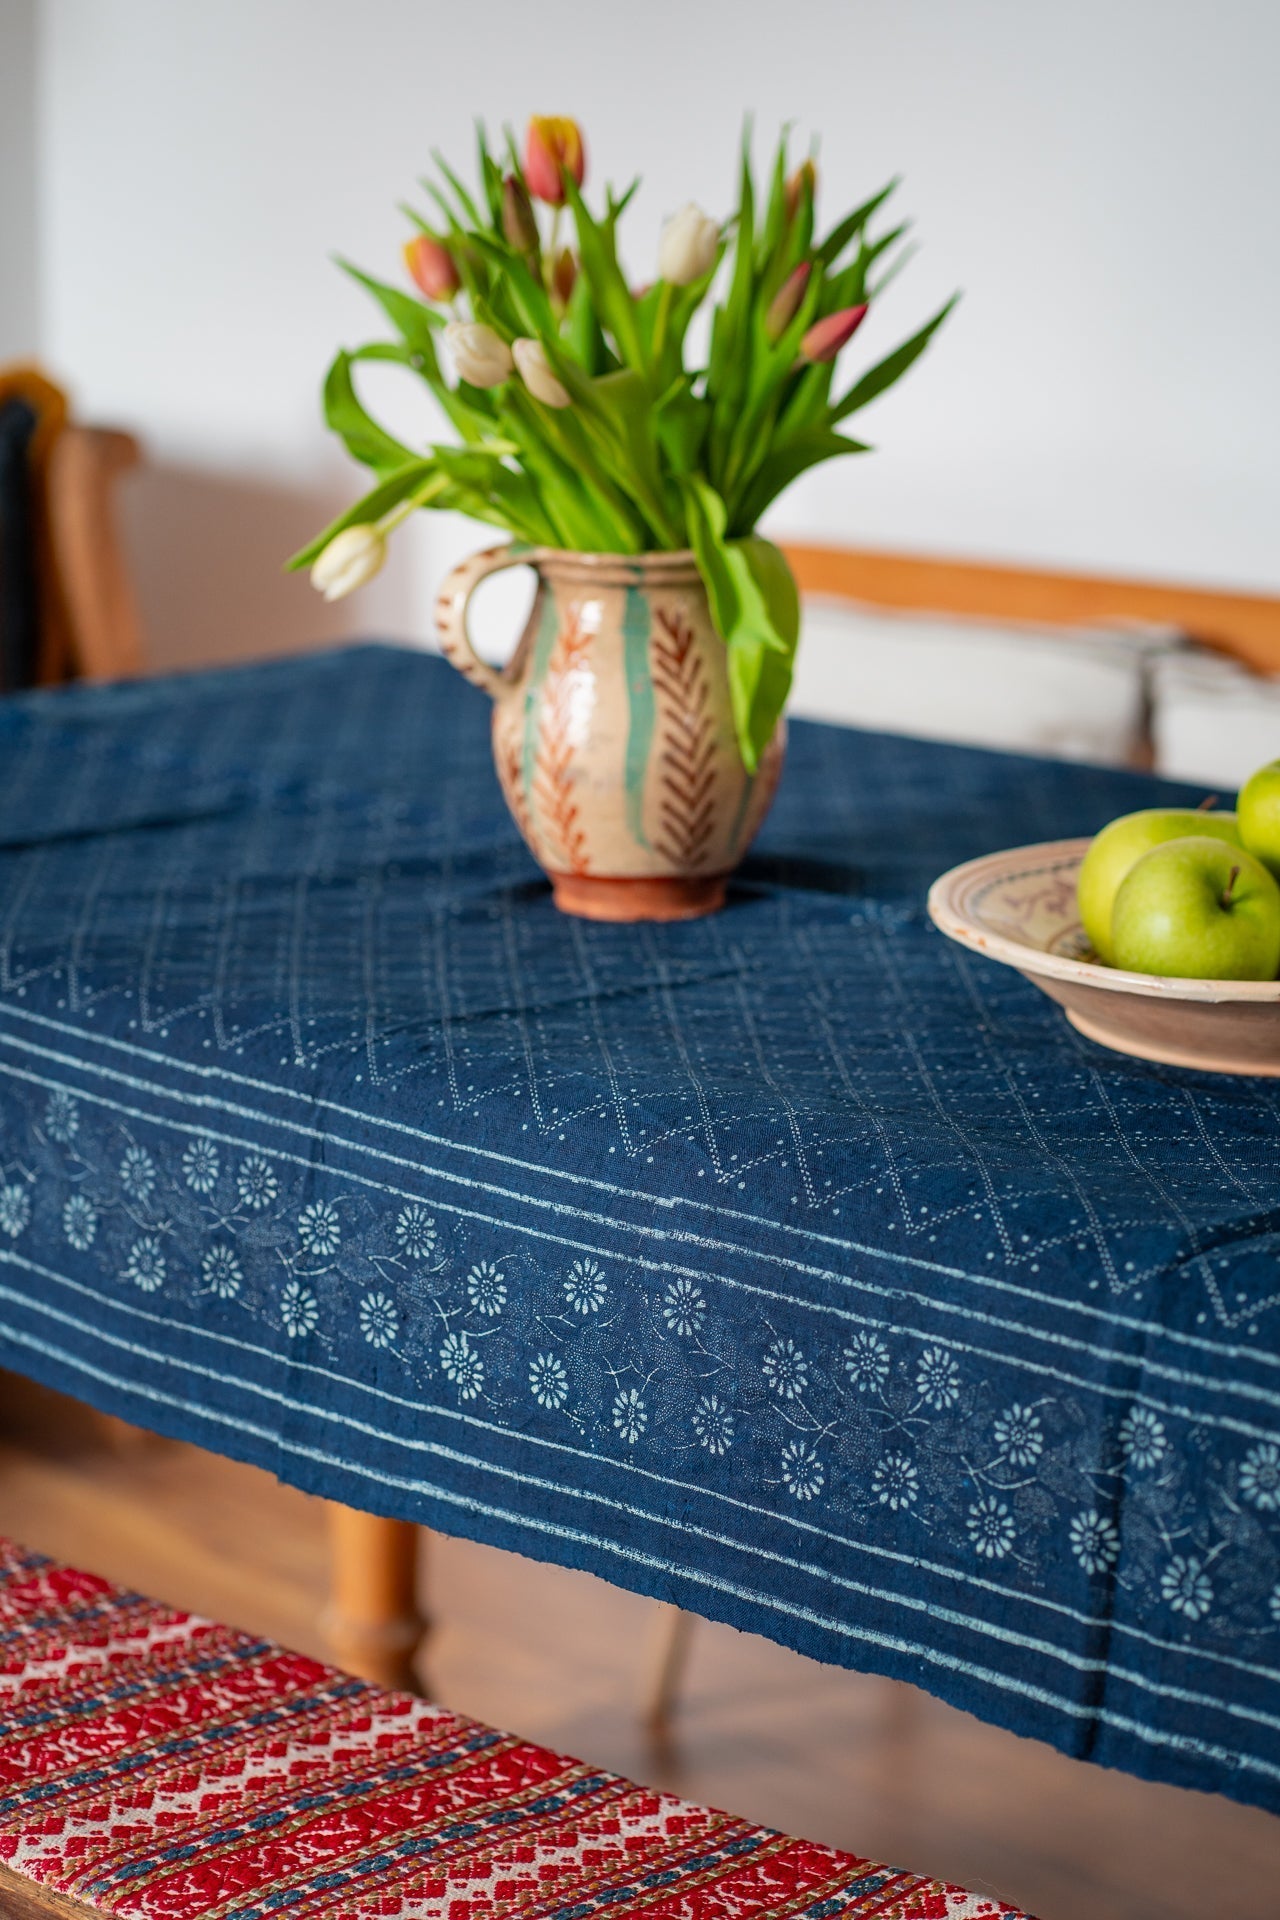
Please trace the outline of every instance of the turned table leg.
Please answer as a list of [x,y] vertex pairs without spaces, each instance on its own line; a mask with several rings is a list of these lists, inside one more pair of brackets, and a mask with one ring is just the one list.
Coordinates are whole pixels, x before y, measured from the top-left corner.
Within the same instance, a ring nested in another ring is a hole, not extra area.
[[93,1410],[93,1424],[103,1443],[111,1452],[126,1457],[138,1453],[157,1441],[157,1436],[117,1416]]
[[678,1701],[697,1617],[672,1603],[661,1603],[655,1612],[652,1661],[645,1687],[642,1711],[644,1725],[655,1738],[662,1739],[669,1735],[673,1713]]
[[330,1593],[324,1624],[335,1662],[347,1671],[381,1686],[404,1691],[420,1691],[413,1661],[429,1624],[418,1606],[416,1573],[419,1528],[412,1523],[384,1518],[330,1502],[328,1506],[330,1565]]

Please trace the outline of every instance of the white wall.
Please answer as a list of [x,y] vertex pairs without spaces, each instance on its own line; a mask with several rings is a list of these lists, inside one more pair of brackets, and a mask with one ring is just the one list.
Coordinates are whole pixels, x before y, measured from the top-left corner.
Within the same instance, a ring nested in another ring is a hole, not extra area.
[[829,214],[901,170],[923,251],[860,335],[854,362],[873,358],[960,284],[965,303],[909,381],[861,418],[881,452],[810,476],[775,515],[777,530],[901,546],[1280,588],[1279,228],[1272,203],[1280,171],[1280,10],[1261,0],[809,0],[808,6],[656,0],[644,8],[499,0],[472,8],[397,0],[223,0],[208,8],[157,0],[45,0],[42,10],[40,201],[46,355],[89,412],[138,427],[159,466],[132,513],[147,606],[161,658],[288,645],[349,630],[426,634],[431,580],[474,530],[424,527],[371,594],[330,613],[275,573],[276,556],[359,484],[318,423],[317,387],[332,348],[377,334],[380,320],[328,261],[337,250],[391,276],[405,225],[396,211],[436,145],[470,163],[472,115],[521,122],[530,109],[575,112],[587,128],[593,185],[643,170],[646,189],[626,228],[635,277],[647,277],[661,217],[688,197],[724,209],[743,109],[767,132],[785,117],[821,132],[823,189]]
[[35,107],[36,43],[36,0],[0,0],[0,363],[34,356],[39,338],[36,207],[36,130]]

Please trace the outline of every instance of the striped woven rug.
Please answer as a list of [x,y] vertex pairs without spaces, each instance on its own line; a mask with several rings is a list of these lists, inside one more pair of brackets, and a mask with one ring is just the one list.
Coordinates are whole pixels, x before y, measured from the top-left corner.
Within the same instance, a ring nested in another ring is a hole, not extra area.
[[102,1913],[130,1920],[439,1920],[593,1920],[598,1916],[646,1916],[648,1920],[995,1920],[1027,1920],[1002,1904],[684,1802],[404,1695],[385,1693],[279,1646],[158,1604],[0,1540],[0,1914]]

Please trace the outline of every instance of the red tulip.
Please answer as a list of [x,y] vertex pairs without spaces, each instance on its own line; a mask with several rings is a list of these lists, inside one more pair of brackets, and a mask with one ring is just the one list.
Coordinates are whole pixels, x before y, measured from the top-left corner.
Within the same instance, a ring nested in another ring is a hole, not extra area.
[[785,190],[786,219],[789,224],[794,220],[806,192],[811,203],[816,198],[817,184],[817,173],[814,161],[810,158],[805,160],[787,179]]
[[529,189],[534,196],[553,206],[562,205],[566,197],[564,175],[568,174],[579,187],[583,183],[585,171],[585,150],[580,129],[575,121],[566,117],[532,116],[528,124],[524,160],[524,172]]
[[426,298],[432,301],[450,301],[460,289],[461,281],[452,255],[443,243],[426,233],[420,233],[404,244],[403,255],[405,265],[412,279]]
[[539,246],[539,232],[528,192],[523,183],[515,174],[508,174],[503,181],[502,222],[504,235],[510,245],[522,254],[533,254]]
[[552,276],[552,289],[556,297],[562,305],[567,306],[572,295],[578,274],[578,262],[570,249],[563,247],[555,261]]
[[801,306],[813,264],[807,261],[799,264],[792,272],[775,295],[766,313],[765,328],[770,341],[776,343],[785,332]]
[[805,332],[800,345],[801,358],[812,363],[831,362],[857,329],[868,311],[868,303],[864,303],[832,314],[816,322]]

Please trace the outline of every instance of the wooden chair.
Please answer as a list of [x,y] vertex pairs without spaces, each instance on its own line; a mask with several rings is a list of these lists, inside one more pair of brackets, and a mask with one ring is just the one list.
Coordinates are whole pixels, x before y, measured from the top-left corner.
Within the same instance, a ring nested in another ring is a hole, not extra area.
[[74,678],[100,680],[131,676],[143,670],[143,651],[136,605],[116,527],[115,496],[118,479],[140,460],[137,439],[119,430],[75,424],[69,417],[65,394],[37,368],[25,365],[0,370],[0,403],[24,400],[38,421],[30,446],[31,516],[41,627],[34,677],[36,684],[48,685]]
[[[24,402],[36,419],[28,448],[29,512],[40,626],[34,669],[34,685],[51,685],[77,678],[104,680],[131,676],[143,671],[143,653],[136,605],[116,527],[115,495],[118,479],[140,461],[140,447],[134,436],[118,430],[80,425],[70,420],[66,396],[38,367],[24,364],[0,369],[0,409],[13,400]],[[125,1451],[143,1438],[138,1429],[110,1415],[98,1414],[95,1420],[106,1443]]]
[[[786,552],[802,593],[838,597],[872,607],[1077,629],[1122,620],[1149,622],[1169,627],[1260,672],[1280,673],[1280,597],[1228,592],[1176,584],[950,560],[890,552],[816,545],[787,545]],[[340,1663],[382,1685],[410,1685],[416,1652],[428,1625],[417,1601],[418,1538],[413,1525],[334,1507],[331,1512],[331,1572],[330,1637]],[[643,1720],[656,1736],[668,1727],[690,1653],[695,1617],[671,1605],[659,1609],[642,1698]]]
[[886,609],[923,611],[998,621],[1076,628],[1128,620],[1167,626],[1258,671],[1280,674],[1280,598],[1125,578],[949,560],[891,552],[812,545],[787,545],[785,550],[802,593],[828,595]]

